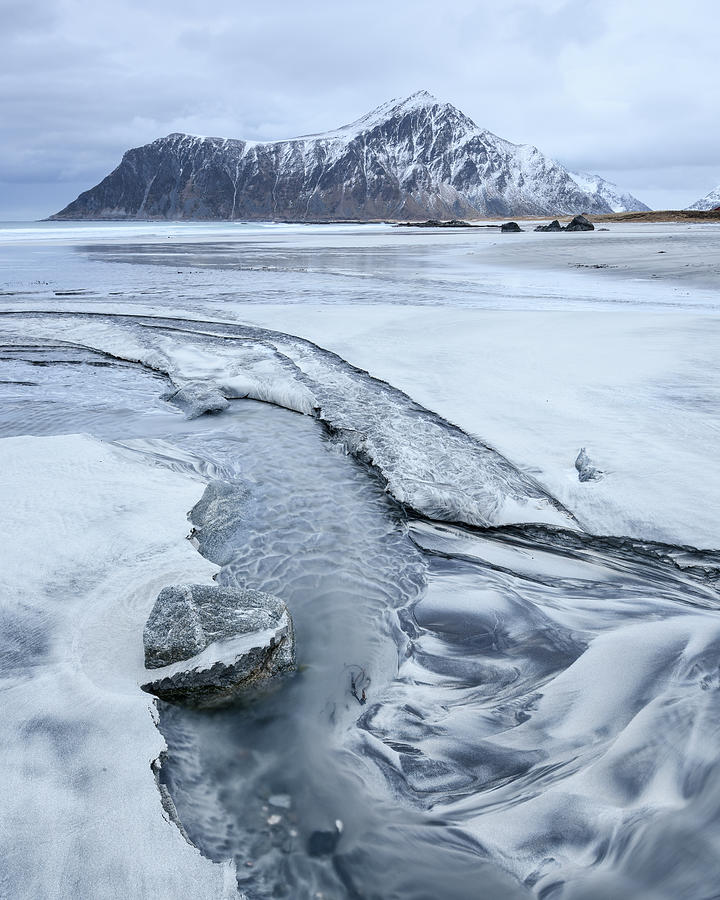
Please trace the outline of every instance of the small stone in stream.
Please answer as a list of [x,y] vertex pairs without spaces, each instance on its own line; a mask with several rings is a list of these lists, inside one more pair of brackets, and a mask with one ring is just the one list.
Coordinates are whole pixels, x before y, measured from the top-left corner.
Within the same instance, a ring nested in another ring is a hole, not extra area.
[[287,794],[273,794],[268,799],[268,803],[272,806],[277,808],[290,809],[292,804],[291,796]]
[[332,855],[336,848],[340,838],[340,832],[336,829],[332,831],[315,831],[309,836],[307,848],[309,855],[315,857]]
[[559,232],[564,231],[558,220],[554,220],[547,224],[537,226],[534,230],[537,232]]
[[584,447],[580,451],[575,462],[575,467],[578,473],[579,482],[583,483],[588,481],[599,480],[603,477],[603,472],[592,465]]
[[571,232],[578,231],[594,231],[594,226],[584,215],[576,215],[565,228],[565,231]]
[[219,565],[224,565],[228,563],[236,551],[249,518],[252,505],[252,495],[248,485],[240,481],[231,482],[213,481],[208,484],[201,498],[190,512],[189,518],[194,528],[191,536],[196,542],[200,553],[206,558]]
[[221,412],[229,405],[227,400],[214,384],[197,381],[188,383],[177,389],[169,391],[161,395],[161,399],[165,400],[178,407],[185,415],[187,419],[194,419],[204,414]]
[[518,222],[511,221],[502,224],[501,228],[501,232],[506,233],[515,233],[523,231],[517,223]]

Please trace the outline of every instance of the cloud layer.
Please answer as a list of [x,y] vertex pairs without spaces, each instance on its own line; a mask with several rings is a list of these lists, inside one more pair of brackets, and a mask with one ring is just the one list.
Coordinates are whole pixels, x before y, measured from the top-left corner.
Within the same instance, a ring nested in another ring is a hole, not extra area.
[[325,130],[357,117],[384,100],[425,88],[455,104],[481,125],[513,141],[533,143],[568,166],[609,176],[656,208],[687,205],[720,182],[720,66],[716,43],[720,13],[715,0],[646,0],[505,0],[501,3],[456,0],[451,4],[413,0],[331,2],[274,0],[266,5],[236,0],[99,1],[93,5],[73,0],[3,0],[3,27],[0,33],[0,218],[47,215],[110,172],[126,149],[174,131],[269,140]]

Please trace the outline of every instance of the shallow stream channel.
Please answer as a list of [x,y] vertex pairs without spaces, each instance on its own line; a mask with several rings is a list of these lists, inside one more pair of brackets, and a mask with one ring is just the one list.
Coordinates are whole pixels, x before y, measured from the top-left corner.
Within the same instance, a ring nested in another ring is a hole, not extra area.
[[210,485],[223,484],[225,500],[191,541],[220,567],[216,582],[268,591],[286,601],[295,624],[299,671],[257,702],[213,711],[192,711],[158,701],[159,725],[168,745],[157,779],[179,828],[211,860],[235,859],[240,895],[255,898],[364,898],[368,900],[463,900],[470,898],[643,896],[701,898],[720,878],[717,826],[720,803],[720,768],[715,750],[720,736],[720,627],[717,555],[684,548],[586,536],[581,530],[539,525],[484,529],[423,518],[396,502],[376,469],[350,453],[346,442],[314,417],[245,398],[233,400],[224,412],[188,421],[159,397],[168,386],[166,377],[89,347],[48,342],[7,344],[0,351],[0,435],[86,432],[148,458],[149,464],[189,472]]

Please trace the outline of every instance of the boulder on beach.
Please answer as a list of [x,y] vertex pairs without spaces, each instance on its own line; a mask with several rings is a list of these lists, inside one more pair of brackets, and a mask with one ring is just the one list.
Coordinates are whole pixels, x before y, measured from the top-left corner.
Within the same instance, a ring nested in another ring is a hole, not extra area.
[[144,628],[145,667],[152,671],[152,679],[141,686],[143,690],[169,702],[198,707],[216,706],[240,698],[248,699],[260,689],[295,667],[294,635],[291,616],[284,602],[275,596],[255,590],[201,585],[177,585],[164,588],[158,596]]
[[161,395],[161,399],[168,401],[180,409],[185,415],[187,419],[193,419],[207,413],[215,413],[223,411],[229,405],[227,400],[214,384],[200,381],[193,381],[186,384],[181,387],[167,392]]
[[559,232],[563,231],[563,227],[560,224],[558,220],[554,220],[547,224],[537,226],[534,230],[537,232]]
[[576,215],[565,228],[564,230],[569,232],[580,231],[594,231],[594,225],[583,215]]
[[512,221],[501,224],[501,232],[508,233],[515,233],[523,231],[520,227],[517,222]]

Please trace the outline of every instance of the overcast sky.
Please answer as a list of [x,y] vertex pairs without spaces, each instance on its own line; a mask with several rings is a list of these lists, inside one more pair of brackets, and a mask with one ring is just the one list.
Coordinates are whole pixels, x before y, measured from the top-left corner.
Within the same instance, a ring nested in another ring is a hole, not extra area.
[[58,210],[113,169],[125,150],[174,131],[257,139],[277,139],[329,129],[354,119],[385,100],[426,89],[460,108],[480,125],[514,142],[532,143],[567,166],[604,175],[656,208],[685,207],[720,183],[720,3],[716,0],[431,0],[347,0],[343,3],[317,0],[113,0],[0,0],[0,219],[42,217]]

